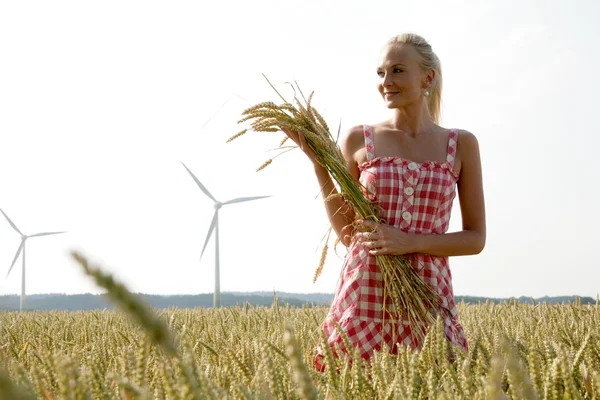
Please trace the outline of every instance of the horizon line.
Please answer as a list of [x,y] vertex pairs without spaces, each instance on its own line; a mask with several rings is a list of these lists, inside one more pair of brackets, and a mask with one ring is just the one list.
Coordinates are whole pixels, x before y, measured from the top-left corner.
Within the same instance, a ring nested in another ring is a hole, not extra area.
[[[556,297],[584,297],[595,298],[592,295],[564,294],[560,295],[551,295],[535,296],[527,295],[498,297],[478,295],[460,294],[455,294],[454,297],[468,297],[493,298],[495,299],[504,298],[508,299],[513,298],[533,298]],[[229,291],[221,292],[221,294],[234,294],[275,293],[297,294],[306,295],[329,295],[333,296],[335,292],[294,292],[280,291],[256,290],[254,291]],[[168,294],[137,292],[129,292],[138,295],[169,296],[190,296],[213,295],[215,292],[191,293],[180,294],[176,293]],[[65,296],[78,295],[93,295],[97,296],[104,295],[108,292],[98,293],[85,292],[79,293],[65,293],[54,292],[50,293],[33,293],[27,294],[27,296],[52,295],[61,295]],[[9,296],[20,296],[20,293],[8,293],[4,294],[0,294],[0,297]],[[597,293],[596,298],[600,300],[600,293]]]

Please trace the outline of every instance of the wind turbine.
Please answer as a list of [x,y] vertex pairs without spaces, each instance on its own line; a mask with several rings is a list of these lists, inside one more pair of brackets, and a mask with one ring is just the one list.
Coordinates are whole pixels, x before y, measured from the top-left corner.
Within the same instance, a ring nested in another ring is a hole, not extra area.
[[52,235],[65,233],[67,232],[43,232],[30,235],[26,235],[21,232],[14,223],[1,208],[0,211],[15,231],[21,235],[21,243],[17,250],[16,254],[6,276],[7,278],[10,274],[22,250],[23,255],[22,258],[22,280],[20,302],[20,312],[22,312],[24,306],[25,300],[25,275],[26,267],[25,246],[27,238]]
[[212,233],[214,232],[215,236],[215,277],[214,288],[213,307],[220,307],[220,277],[219,254],[219,232],[218,217],[220,208],[225,205],[244,202],[254,200],[270,197],[272,196],[240,197],[225,202],[221,202],[217,200],[190,170],[183,162],[181,163],[205,195],[209,197],[214,203],[214,215],[207,234],[201,254],[200,259],[201,259],[206,248]]

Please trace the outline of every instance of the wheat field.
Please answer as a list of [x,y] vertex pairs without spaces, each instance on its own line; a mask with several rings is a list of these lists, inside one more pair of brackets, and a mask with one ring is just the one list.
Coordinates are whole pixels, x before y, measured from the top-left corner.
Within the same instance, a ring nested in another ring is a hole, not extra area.
[[500,304],[458,305],[460,316],[470,342],[470,352],[466,354],[450,345],[442,336],[439,326],[431,326],[422,351],[414,352],[403,349],[397,357],[385,352],[377,353],[368,363],[357,359],[351,364],[340,358],[327,357],[328,368],[323,374],[311,367],[315,349],[321,339],[320,326],[327,312],[325,307],[293,308],[282,304],[275,298],[271,308],[243,306],[215,309],[182,309],[152,310],[127,291],[125,287],[80,256],[79,262],[121,309],[72,312],[0,312],[0,399],[311,399],[315,398],[358,399],[600,399],[600,309],[598,305],[569,304],[565,305],[506,303]]

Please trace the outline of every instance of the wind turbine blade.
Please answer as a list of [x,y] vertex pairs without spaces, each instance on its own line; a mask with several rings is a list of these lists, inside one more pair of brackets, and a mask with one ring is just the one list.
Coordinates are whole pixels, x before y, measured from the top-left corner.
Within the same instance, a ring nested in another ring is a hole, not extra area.
[[183,162],[181,162],[184,167],[194,180],[203,192],[210,198],[215,202],[217,202],[217,201],[207,189],[198,179],[189,169]]
[[206,237],[204,245],[201,254],[200,259],[201,259],[206,248],[210,238],[216,226],[217,220],[218,211],[215,211],[208,233]]
[[206,126],[221,110],[231,99],[235,96],[247,102],[247,101],[249,101],[235,93],[232,93],[229,97],[218,109],[202,126],[201,129],[202,131]]
[[264,198],[273,197],[269,195],[270,196],[265,196],[247,197],[237,198],[223,203],[223,205],[237,203],[255,200]]
[[67,233],[66,231],[61,231],[59,232],[44,232],[31,235],[27,236],[30,237],[35,237],[51,235]]
[[13,222],[1,208],[0,211],[4,216],[15,231],[17,231],[20,235],[24,235],[22,233],[16,226]]
[[13,260],[8,272],[6,276],[7,277],[9,276],[21,252],[21,251],[23,248],[25,240],[22,240],[20,245]]

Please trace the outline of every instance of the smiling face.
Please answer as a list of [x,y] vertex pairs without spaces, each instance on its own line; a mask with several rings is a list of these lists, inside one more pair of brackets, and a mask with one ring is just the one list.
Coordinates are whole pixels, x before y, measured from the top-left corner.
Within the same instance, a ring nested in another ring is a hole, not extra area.
[[378,81],[378,89],[388,108],[399,108],[423,102],[424,91],[432,84],[435,73],[433,70],[427,71],[423,71],[420,65],[421,58],[419,54],[412,45],[404,44],[393,44],[385,47],[382,51],[377,69]]

